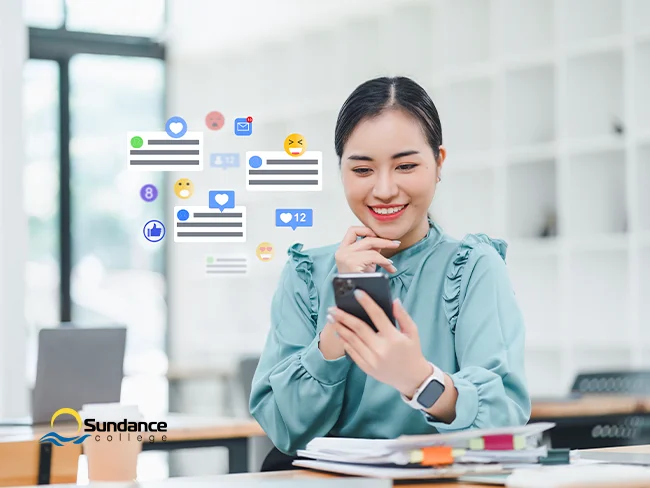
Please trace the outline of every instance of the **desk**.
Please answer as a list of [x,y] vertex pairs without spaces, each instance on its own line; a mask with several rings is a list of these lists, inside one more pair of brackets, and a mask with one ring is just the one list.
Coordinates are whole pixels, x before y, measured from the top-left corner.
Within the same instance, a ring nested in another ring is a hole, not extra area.
[[564,447],[576,449],[584,449],[650,443],[650,398],[644,397],[593,395],[586,395],[579,398],[533,400],[531,420],[536,422],[549,421],[556,423],[556,427],[550,431],[549,436],[554,447]]
[[[176,488],[185,487],[190,485],[196,488],[211,488],[215,486],[222,488],[361,488],[389,488],[394,485],[390,480],[368,479],[345,477],[303,470],[268,473],[257,473],[199,477],[189,477],[173,478],[163,481],[138,483],[138,488]],[[487,488],[487,485],[479,484],[435,481],[430,483],[423,482],[400,484],[400,488]],[[106,488],[133,488],[133,483],[112,483],[110,484],[89,484],[89,488],[99,487]],[[650,445],[621,448],[614,448],[614,450],[624,450],[630,452],[650,452]],[[78,485],[58,485],[57,488],[78,488]]]
[[[178,449],[208,447],[226,447],[229,452],[229,473],[244,473],[248,471],[248,439],[265,435],[260,426],[253,420],[245,419],[197,417],[179,414],[169,414],[163,418],[149,419],[157,421],[166,421],[168,425],[168,432],[155,434],[154,442],[148,442],[149,434],[144,435],[143,451],[166,451]],[[27,443],[37,447],[28,448],[37,450],[30,455],[34,460],[39,455],[39,478],[43,484],[54,480],[56,473],[48,469],[52,460],[52,453],[59,455],[57,451],[64,448],[60,447],[48,448],[49,444],[38,445],[38,440],[46,433],[52,430],[49,425],[29,427],[0,427],[0,439],[7,448],[12,442]],[[56,424],[56,432],[64,436],[75,436],[77,425],[63,424]],[[11,463],[11,459],[20,460],[12,449],[7,449],[7,454],[3,461]],[[166,435],[166,441],[162,441],[162,435]],[[76,474],[77,460],[74,469]]]

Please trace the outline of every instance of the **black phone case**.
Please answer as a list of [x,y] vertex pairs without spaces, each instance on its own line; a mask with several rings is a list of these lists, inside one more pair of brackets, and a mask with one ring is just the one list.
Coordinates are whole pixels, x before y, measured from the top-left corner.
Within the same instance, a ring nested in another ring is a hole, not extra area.
[[382,273],[364,274],[334,276],[333,283],[336,306],[341,309],[359,318],[364,321],[377,333],[377,330],[370,318],[363,308],[356,299],[354,295],[354,290],[358,288],[366,292],[382,309],[386,314],[392,323],[396,326],[396,322],[393,313],[392,301],[388,277]]

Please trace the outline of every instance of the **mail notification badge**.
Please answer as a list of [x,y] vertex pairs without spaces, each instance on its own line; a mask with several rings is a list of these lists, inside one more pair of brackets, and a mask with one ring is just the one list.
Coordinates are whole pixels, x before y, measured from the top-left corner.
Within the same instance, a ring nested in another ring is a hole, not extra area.
[[235,135],[240,136],[250,136],[252,133],[253,124],[253,120],[250,116],[246,118],[236,118],[234,122],[234,131]]

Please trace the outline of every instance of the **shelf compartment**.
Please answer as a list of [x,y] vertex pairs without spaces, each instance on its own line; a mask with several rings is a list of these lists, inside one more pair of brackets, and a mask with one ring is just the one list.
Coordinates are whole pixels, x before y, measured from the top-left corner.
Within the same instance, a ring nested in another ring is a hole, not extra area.
[[635,95],[634,93],[637,130],[638,133],[644,134],[650,131],[650,42],[638,45],[635,48],[636,74],[635,79]]
[[552,66],[540,66],[506,73],[505,88],[506,96],[506,143],[510,146],[525,146],[551,142],[555,137],[555,131],[554,70]]
[[490,60],[491,52],[491,31],[490,33],[492,4],[491,0],[456,0],[452,2],[444,2],[444,17],[445,47],[443,60],[445,67],[459,66],[486,62]]
[[564,10],[562,17],[564,21],[562,28],[564,38],[568,45],[578,45],[605,38],[609,38],[622,35],[623,21],[622,2],[618,0],[570,0],[560,3]]
[[438,185],[436,193],[431,209],[431,213],[435,221],[439,223],[447,233],[456,238],[462,238],[467,233],[482,232],[494,236],[495,228],[495,173],[493,169],[478,169],[455,174],[445,179]]
[[554,28],[553,24],[554,12],[553,0],[504,0],[503,10],[504,14],[503,48],[506,61],[522,60],[528,59],[553,50],[554,42]]
[[568,137],[574,139],[609,136],[616,134],[615,126],[623,121],[623,60],[621,52],[615,51],[605,53],[591,54],[570,59],[567,63],[567,101],[566,132]]
[[507,234],[515,238],[553,237],[557,235],[556,170],[555,159],[533,162],[523,165],[512,165],[507,167]]
[[650,188],[650,144],[638,146],[637,155],[638,172],[637,191],[639,200],[637,210],[639,218],[639,230],[644,231],[650,231],[650,193],[647,188]]
[[388,70],[390,75],[408,76],[420,81],[436,71],[435,60],[440,60],[445,44],[442,34],[441,15],[433,15],[432,3],[426,3],[402,3],[382,19],[386,34],[382,36],[383,56],[386,62],[384,69]]
[[650,22],[647,20],[650,19],[650,3],[646,0],[633,0],[633,7],[634,31],[636,35],[645,35],[650,34]]
[[562,333],[559,310],[559,295],[560,285],[558,256],[546,255],[528,255],[521,253],[508,253],[507,261],[509,272],[518,303],[523,313],[526,330],[526,339],[527,347],[534,348],[557,345],[557,339]]
[[589,154],[573,155],[569,161],[569,181],[567,187],[568,212],[567,233],[572,236],[581,237],[592,235],[623,233],[628,229],[625,186],[626,176],[625,153],[621,151],[608,151]]
[[574,344],[583,347],[620,347],[629,345],[629,330],[630,318],[628,258],[627,251],[615,251],[575,250],[570,256],[570,321]]
[[491,78],[455,83],[440,91],[439,103],[439,109],[443,127],[443,142],[449,150],[458,153],[487,150],[491,148],[492,142],[492,129],[494,122],[492,114],[493,86]]
[[614,348],[609,345],[599,348],[585,348],[581,347],[574,352],[574,362],[576,369],[576,374],[617,370],[626,370],[632,367],[631,348],[628,347]]

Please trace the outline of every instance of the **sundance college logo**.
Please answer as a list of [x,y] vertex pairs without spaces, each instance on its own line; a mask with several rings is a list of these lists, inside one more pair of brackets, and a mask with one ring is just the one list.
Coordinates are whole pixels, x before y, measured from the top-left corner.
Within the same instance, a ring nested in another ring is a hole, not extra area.
[[[148,433],[158,433],[167,432],[167,422],[159,422],[129,421],[125,419],[119,422],[100,422],[93,419],[86,419],[83,423],[79,414],[76,410],[69,408],[62,408],[55,412],[51,419],[51,427],[54,428],[54,420],[61,415],[71,415],[77,423],[77,436],[65,437],[53,431],[46,434],[40,439],[40,443],[50,443],[60,447],[67,443],[80,444],[95,433],[110,433],[106,435],[94,434],[94,442],[114,442],[136,440],[140,442],[146,439]],[[157,438],[155,434],[148,434],[148,443],[167,442],[167,436],[163,434]]]

